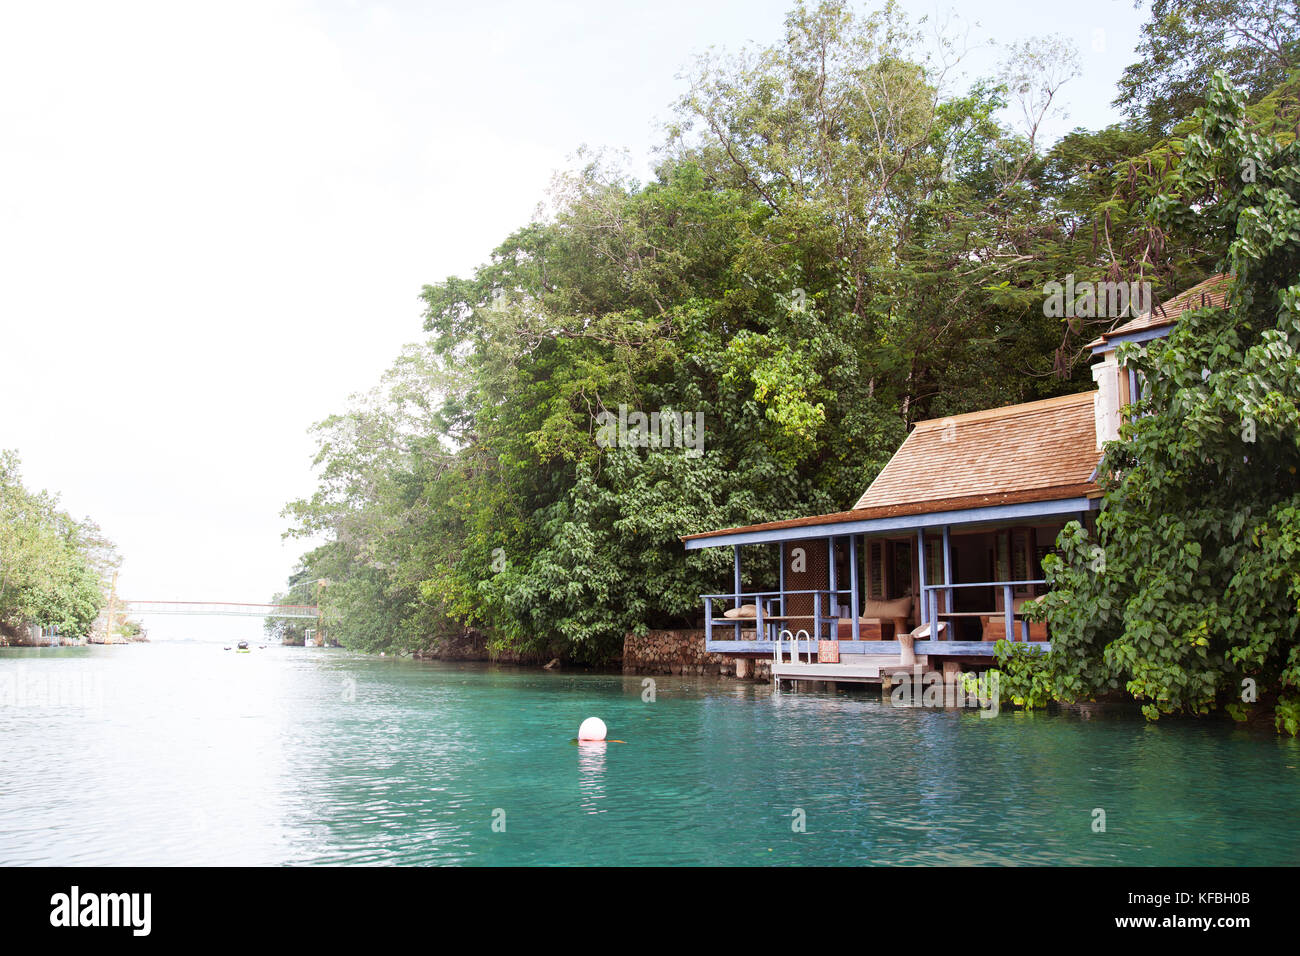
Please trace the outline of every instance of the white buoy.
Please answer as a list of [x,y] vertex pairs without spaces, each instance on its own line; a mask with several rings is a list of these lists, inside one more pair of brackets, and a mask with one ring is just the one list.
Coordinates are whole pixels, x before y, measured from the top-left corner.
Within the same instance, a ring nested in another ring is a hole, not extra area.
[[605,741],[607,734],[607,727],[603,720],[597,717],[589,717],[582,722],[578,735],[578,741]]

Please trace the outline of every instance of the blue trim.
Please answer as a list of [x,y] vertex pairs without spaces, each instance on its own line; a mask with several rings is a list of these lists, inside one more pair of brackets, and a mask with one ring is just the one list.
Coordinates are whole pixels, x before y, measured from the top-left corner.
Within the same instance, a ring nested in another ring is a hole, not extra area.
[[[917,562],[919,583],[922,593],[927,581],[927,571],[925,549],[924,529],[917,529]],[[920,622],[923,627],[929,624],[929,614],[926,602],[922,599],[920,609]]]
[[[995,651],[996,642],[925,641],[915,641],[914,648],[916,654],[931,656],[983,656],[992,657]],[[726,654],[761,654],[770,658],[774,653],[775,642],[770,640],[756,641],[706,641],[707,653]],[[862,655],[895,656],[900,654],[900,644],[895,641],[838,641],[841,655]],[[817,642],[810,640],[798,641],[801,653],[817,653]],[[1027,642],[1029,646],[1046,652],[1051,650],[1051,642]],[[793,647],[794,642],[787,639],[783,645],[788,651]]]
[[[952,582],[951,538],[949,525],[943,525],[943,533],[944,583],[949,586]],[[953,597],[951,587],[945,591],[945,602],[944,609],[946,613],[951,613],[953,609]]]
[[1173,330],[1175,325],[1171,324],[1166,326],[1134,332],[1108,339],[1101,345],[1093,347],[1091,354],[1096,355],[1113,350],[1125,342],[1144,342],[1168,336]]
[[[1009,642],[1014,640],[1014,586],[1010,584],[1003,584],[1003,592],[1005,639]],[[1014,547],[1014,535],[1009,545],[1009,563],[1014,564],[1014,557],[1010,552]]]
[[[734,599],[733,608],[739,608],[741,605],[741,572],[740,547],[738,543],[733,549],[734,559]],[[734,629],[734,633],[735,639],[739,640],[741,633],[741,625],[737,623]]]
[[[837,636],[833,631],[840,616],[839,611],[839,603],[836,554],[836,535],[828,535],[828,578],[829,582],[828,607],[828,639]],[[820,639],[820,632],[814,636]]]
[[786,603],[785,599],[786,585],[786,553],[785,544],[782,540],[779,545],[780,575],[779,573],[780,607],[779,613],[782,617],[786,615]]
[[1074,517],[1077,513],[1097,510],[1100,500],[1085,497],[1006,505],[995,505],[944,512],[935,512],[906,516],[871,519],[753,531],[741,531],[712,537],[691,539],[684,542],[685,550],[700,550],[705,548],[819,538],[829,534],[884,534],[892,532],[909,532],[942,525],[993,524],[1019,521],[1023,519],[1067,515]]
[[855,534],[848,536],[850,556],[850,576],[851,580],[850,593],[851,633],[854,641],[860,640],[860,614],[859,591],[858,556],[858,538]]

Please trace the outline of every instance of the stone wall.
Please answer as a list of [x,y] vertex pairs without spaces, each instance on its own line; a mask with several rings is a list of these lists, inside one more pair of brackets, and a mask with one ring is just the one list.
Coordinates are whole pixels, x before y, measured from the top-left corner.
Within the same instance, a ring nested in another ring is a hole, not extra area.
[[[765,682],[770,681],[770,658],[766,656],[741,657],[708,653],[705,649],[705,638],[703,629],[651,630],[641,637],[630,634],[625,636],[621,661],[623,674],[665,674],[737,677]],[[414,654],[417,659],[451,661],[482,661],[526,665],[542,665],[555,661],[552,653],[506,650],[494,655],[489,651],[487,637],[477,630],[443,638],[436,647]]]
[[42,634],[41,628],[35,625],[23,624],[21,625],[0,625],[0,646],[23,646],[27,647],[50,646],[54,643],[58,643],[64,646],[68,646],[76,643],[70,638],[61,638],[58,642],[54,642],[51,638]]
[[665,674],[726,676],[765,681],[770,680],[770,657],[742,657],[709,653],[705,649],[705,633],[703,629],[680,630],[651,630],[643,636],[628,634],[625,638],[623,652],[623,672],[630,674]]
[[458,635],[442,638],[435,647],[413,654],[417,659],[451,661],[490,661],[499,663],[522,664],[544,664],[551,660],[552,655],[535,652],[524,652],[508,649],[494,655],[489,649],[486,636],[478,631],[469,631]]

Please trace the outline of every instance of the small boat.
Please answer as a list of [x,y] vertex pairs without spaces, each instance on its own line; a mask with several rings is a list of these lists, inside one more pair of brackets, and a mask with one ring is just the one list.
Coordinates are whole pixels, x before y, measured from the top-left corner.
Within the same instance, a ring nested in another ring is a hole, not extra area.
[[247,641],[240,641],[237,645],[237,653],[249,653],[249,646]]

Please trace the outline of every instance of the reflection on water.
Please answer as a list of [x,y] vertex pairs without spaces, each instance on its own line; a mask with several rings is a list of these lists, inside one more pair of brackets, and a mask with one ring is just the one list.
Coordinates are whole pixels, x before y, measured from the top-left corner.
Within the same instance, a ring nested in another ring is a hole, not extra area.
[[579,791],[582,795],[581,808],[586,813],[600,813],[604,811],[599,802],[604,796],[605,757],[607,745],[606,741],[579,741],[577,745],[579,774]]
[[[210,645],[177,643],[121,647],[0,650],[0,864],[280,864],[284,863],[653,864],[1055,863],[1060,864],[1300,864],[1300,840],[1292,821],[1300,799],[1300,744],[1222,724],[1011,713],[983,720],[974,712],[897,709],[861,695],[773,694],[767,686],[659,676],[654,703],[642,700],[640,678],[377,659],[336,650],[274,647],[241,655]],[[573,744],[575,728],[592,714],[603,718],[619,744]],[[1093,809],[1106,810],[1107,833],[1092,833]],[[795,808],[805,811],[806,833],[791,829]]]

